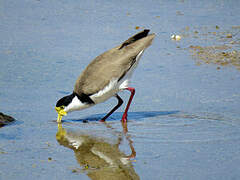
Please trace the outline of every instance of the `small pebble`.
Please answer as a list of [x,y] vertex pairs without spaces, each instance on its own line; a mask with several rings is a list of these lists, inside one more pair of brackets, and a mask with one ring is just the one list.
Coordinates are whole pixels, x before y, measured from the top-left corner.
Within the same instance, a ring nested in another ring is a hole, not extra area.
[[181,36],[179,35],[172,35],[171,38],[173,40],[180,41],[181,40]]
[[78,170],[74,169],[73,168],[72,173],[76,173],[77,171]]

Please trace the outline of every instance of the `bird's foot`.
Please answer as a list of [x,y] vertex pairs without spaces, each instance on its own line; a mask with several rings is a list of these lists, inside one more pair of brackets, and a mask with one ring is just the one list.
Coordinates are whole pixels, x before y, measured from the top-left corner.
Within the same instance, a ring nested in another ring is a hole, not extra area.
[[125,123],[127,122],[127,114],[124,113],[122,117],[122,120],[121,121]]
[[103,119],[99,120],[99,122],[105,122],[105,121],[104,117]]

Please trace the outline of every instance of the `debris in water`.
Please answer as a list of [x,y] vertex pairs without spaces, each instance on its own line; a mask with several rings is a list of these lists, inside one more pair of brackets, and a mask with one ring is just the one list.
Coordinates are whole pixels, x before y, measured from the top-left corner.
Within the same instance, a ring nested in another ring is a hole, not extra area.
[[[219,70],[223,68],[221,67],[228,66],[233,66],[240,71],[240,53],[239,49],[240,47],[239,32],[240,26],[234,26],[230,29],[225,29],[221,28],[217,25],[211,27],[204,26],[202,27],[194,27],[184,28],[180,31],[181,37],[188,38],[187,40],[188,42],[192,40],[191,44],[194,44],[182,49],[188,49],[192,55],[192,56],[196,61],[196,65],[200,65],[204,63],[207,64],[213,64],[217,65],[216,69]],[[173,35],[170,37],[174,40],[177,40],[177,35]],[[177,45],[177,49],[178,47],[180,45]]]
[[77,173],[77,171],[78,170],[74,169],[73,168],[72,173]]
[[232,38],[232,34],[228,34],[227,33],[226,38]]
[[10,116],[4,114],[0,112],[0,127],[4,126],[5,125],[9,124],[14,121],[16,120]]
[[171,36],[172,41],[173,40],[180,41],[181,40],[181,36],[179,35],[175,35],[175,34]]
[[220,68],[219,66],[233,65],[234,66],[238,69],[240,70],[240,51],[234,50],[230,51],[231,47],[225,46],[227,45],[223,45],[221,46],[208,46],[204,47],[200,46],[191,46],[189,47],[193,57],[198,61],[200,60],[205,63],[208,64],[214,64],[218,65],[217,69],[219,70]]

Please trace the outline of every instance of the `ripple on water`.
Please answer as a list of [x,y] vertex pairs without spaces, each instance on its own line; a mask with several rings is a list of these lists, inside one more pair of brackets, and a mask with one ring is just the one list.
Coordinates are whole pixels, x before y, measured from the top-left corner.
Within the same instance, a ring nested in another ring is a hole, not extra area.
[[137,121],[129,123],[129,132],[136,142],[155,143],[199,143],[203,142],[226,141],[236,139],[240,139],[239,130],[239,121],[233,119],[229,117],[221,116],[217,114],[202,113],[194,114],[190,114],[183,112],[178,112],[180,113],[165,115],[167,116],[159,116],[147,118],[141,121]]
[[[224,116],[217,114],[203,112],[197,113],[192,113],[173,111],[171,112],[129,112],[128,120],[129,118],[128,127],[128,135],[133,138],[135,143],[139,142],[148,143],[198,143],[220,141],[226,141],[236,139],[240,139],[239,130],[240,127],[239,120],[230,116]],[[80,128],[85,131],[94,133],[99,134],[96,136],[102,136],[110,138],[115,136],[115,135],[119,136],[122,132],[121,123],[118,121],[121,119],[122,113],[115,113],[112,118],[108,119],[105,124],[99,123],[98,121],[104,114],[99,114],[86,117],[88,123],[84,123],[79,126],[75,126],[84,120],[80,119],[81,120],[66,120],[65,125],[69,125],[71,127],[75,127]]]

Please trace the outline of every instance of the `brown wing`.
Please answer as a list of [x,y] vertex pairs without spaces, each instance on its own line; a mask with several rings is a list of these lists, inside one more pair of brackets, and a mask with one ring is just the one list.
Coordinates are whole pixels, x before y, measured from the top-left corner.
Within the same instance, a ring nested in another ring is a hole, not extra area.
[[108,85],[113,78],[119,79],[131,67],[135,60],[135,58],[139,53],[150,45],[155,36],[156,35],[152,34],[138,40],[122,47],[122,45],[116,47],[100,55],[93,60],[82,73],[77,80],[74,88],[74,92],[78,94],[85,93],[83,94],[89,95],[94,94],[98,92]]

